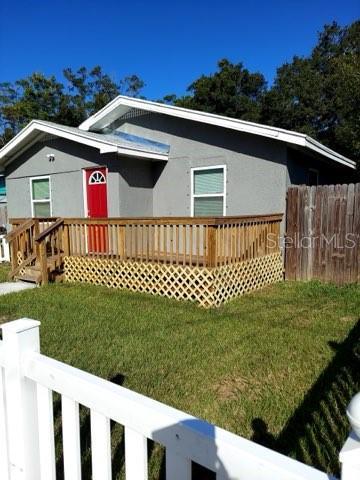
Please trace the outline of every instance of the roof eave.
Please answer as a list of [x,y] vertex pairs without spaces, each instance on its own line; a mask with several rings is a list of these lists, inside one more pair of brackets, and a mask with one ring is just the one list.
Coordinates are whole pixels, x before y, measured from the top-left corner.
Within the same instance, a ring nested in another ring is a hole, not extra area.
[[140,99],[122,96],[118,96],[104,107],[82,123],[78,128],[85,131],[96,128],[102,129],[109,125],[111,121],[107,122],[103,120],[112,113],[121,107],[136,108],[157,113],[164,114],[217,126],[247,133],[263,136],[306,148],[315,152],[333,161],[348,167],[352,169],[356,169],[356,163],[323,145],[312,138],[304,134],[274,127],[268,126],[208,113],[207,112],[197,111]]
[[[122,155],[140,158],[144,158],[162,160],[168,160],[168,154],[164,154],[137,149],[126,148],[105,140],[99,140],[90,138],[75,132],[70,132],[58,126],[46,124],[40,121],[33,120],[0,150],[0,168],[7,165],[32,145],[38,141],[42,134],[48,134],[58,136],[99,149],[100,154],[109,153],[116,153]],[[37,131],[38,135],[31,139],[31,134]],[[17,146],[21,147],[14,153],[12,153]],[[26,138],[29,138],[29,142],[26,142]]]
[[329,148],[317,141],[311,137],[307,136],[305,138],[305,147],[334,161],[350,168],[356,170],[356,162],[347,158],[343,156],[337,152]]

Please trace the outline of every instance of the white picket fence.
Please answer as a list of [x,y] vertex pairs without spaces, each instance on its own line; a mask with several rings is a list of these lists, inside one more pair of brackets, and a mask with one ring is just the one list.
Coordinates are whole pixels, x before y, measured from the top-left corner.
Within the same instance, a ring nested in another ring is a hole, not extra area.
[[[148,478],[147,438],[152,439],[166,447],[166,478],[173,480],[191,480],[191,460],[216,472],[216,479],[227,480],[243,479],[250,480],[329,480],[329,475],[156,401],[40,354],[39,321],[27,319],[20,319],[2,325],[2,340],[0,344],[0,479],[5,480],[55,480],[54,420],[53,415],[53,391],[61,393],[64,470],[66,480],[81,480],[79,403],[90,409],[91,435],[92,480],[111,480],[110,419],[125,426],[125,471],[127,480],[144,480]],[[343,466],[343,480],[360,479],[360,442],[352,433],[340,455]]]
[[10,260],[9,246],[6,240],[5,239],[5,235],[0,235],[0,263],[3,262],[9,262]]

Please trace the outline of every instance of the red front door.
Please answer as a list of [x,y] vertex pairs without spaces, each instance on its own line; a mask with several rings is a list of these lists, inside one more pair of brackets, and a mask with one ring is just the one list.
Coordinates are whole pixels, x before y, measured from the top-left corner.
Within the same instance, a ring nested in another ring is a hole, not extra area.
[[[87,198],[87,215],[91,218],[105,218],[108,216],[107,205],[107,173],[106,168],[85,169],[86,190]],[[93,225],[89,227],[88,242],[88,246],[89,252],[105,253],[108,249],[108,244],[107,225]]]

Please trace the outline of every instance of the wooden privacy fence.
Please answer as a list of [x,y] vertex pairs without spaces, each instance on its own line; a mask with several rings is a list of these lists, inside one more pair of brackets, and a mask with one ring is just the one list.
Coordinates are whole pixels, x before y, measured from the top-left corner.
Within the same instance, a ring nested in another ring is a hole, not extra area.
[[[147,480],[149,476],[149,461],[151,457],[147,440],[151,439],[165,447],[165,479],[170,480],[192,480],[192,462],[199,464],[212,472],[216,480],[328,480],[334,477],[190,415],[137,393],[41,354],[39,328],[40,322],[28,319],[21,319],[1,325],[2,337],[0,348],[0,479],[5,480],[56,480],[56,457],[54,423],[58,428],[59,422],[54,420],[53,391],[61,396],[61,437],[65,480],[82,480],[82,466],[79,406],[84,406],[90,410],[90,438],[85,440],[91,447],[92,480],[111,480],[113,473],[113,464],[124,463],[126,480]],[[360,440],[352,432],[340,453],[342,465],[342,480],[354,480],[359,478]],[[111,442],[111,421],[121,424],[124,428],[125,448],[123,460],[118,458],[119,452],[112,459]]]
[[42,219],[15,219],[11,221],[15,228],[9,235],[14,270],[18,272],[30,263],[34,256],[39,259],[42,283],[47,281],[46,271],[50,269],[49,262],[64,265],[64,277],[66,281],[80,281],[159,294],[165,296],[195,300],[205,306],[218,305],[229,298],[282,279],[283,269],[279,243],[281,214],[272,215],[211,218],[126,218],[88,219],[80,218]]
[[286,279],[295,280],[304,280],[317,279],[339,283],[356,282],[360,281],[360,183],[355,184],[320,186],[315,187],[299,186],[289,187],[287,194],[287,212],[285,270]]

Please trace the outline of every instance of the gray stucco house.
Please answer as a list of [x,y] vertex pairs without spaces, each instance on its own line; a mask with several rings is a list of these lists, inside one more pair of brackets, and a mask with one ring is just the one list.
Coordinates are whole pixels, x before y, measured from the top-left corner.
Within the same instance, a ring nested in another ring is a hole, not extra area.
[[0,173],[5,174],[9,217],[51,216],[56,217],[97,217],[206,216],[267,214],[285,212],[286,188],[291,184],[340,183],[350,181],[355,171],[355,163],[303,134],[206,113],[138,99],[119,96],[76,128],[35,120],[26,127],[0,151]]

